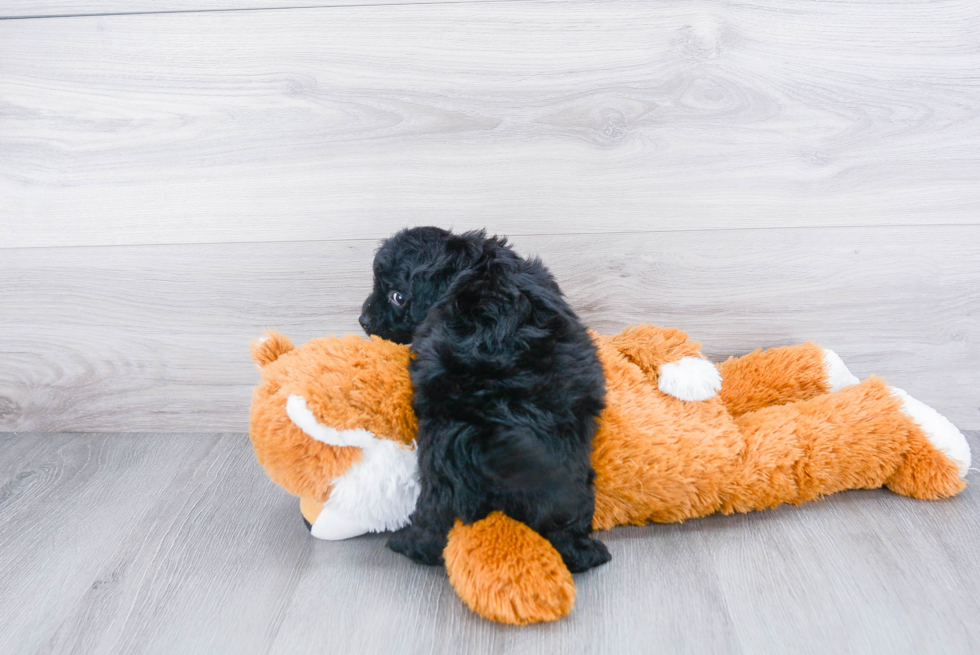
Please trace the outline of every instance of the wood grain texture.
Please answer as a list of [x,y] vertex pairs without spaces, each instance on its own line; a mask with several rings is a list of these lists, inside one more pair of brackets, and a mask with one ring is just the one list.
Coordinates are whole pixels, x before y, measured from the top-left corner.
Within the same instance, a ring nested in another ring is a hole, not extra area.
[[[247,343],[269,327],[278,327],[298,343],[320,335],[358,332],[359,307],[369,290],[374,241],[191,245],[7,250],[0,265],[0,430],[127,431],[246,430],[250,390],[259,377],[247,355]],[[514,239],[519,252],[542,256],[586,323],[601,332],[614,333],[638,321],[680,326],[704,345],[705,354],[717,360],[754,349],[815,340],[837,351],[859,377],[878,374],[949,416],[960,428],[980,428],[980,270],[980,227],[747,230],[649,234],[540,236]]]
[[[0,437],[0,613],[0,641],[8,652],[53,653],[437,653],[763,653],[974,653],[980,646],[980,496],[973,482],[958,498],[936,502],[915,501],[882,490],[840,493],[800,507],[599,533],[614,556],[610,564],[576,577],[578,596],[574,613],[556,623],[519,628],[491,624],[468,611],[452,592],[443,569],[418,566],[384,548],[384,534],[337,542],[314,541],[302,526],[295,500],[266,480],[244,435],[184,434],[16,434]],[[980,447],[980,433],[969,433],[972,448]]]
[[[5,0],[0,7],[0,19],[23,18],[79,17],[84,16],[173,13],[178,12],[205,12],[249,10],[303,9],[354,6],[451,3],[456,2],[502,2],[523,0],[323,0],[315,3],[302,0]],[[539,2],[549,0],[533,0]]]
[[41,246],[377,238],[407,224],[446,223],[514,234],[675,230],[744,227],[976,224],[980,213],[980,5],[973,0],[899,2],[766,0],[751,3],[613,0],[596,2],[488,2],[0,21],[0,245]]
[[2,482],[17,489],[3,501],[0,549],[2,632],[1,641],[8,652],[165,652],[172,641],[180,642],[198,652],[257,652],[273,637],[303,563],[291,558],[310,549],[309,535],[288,552],[281,548],[297,518],[282,511],[283,495],[263,480],[246,435],[3,435],[0,448],[7,460],[7,447],[30,443],[34,448],[12,455],[20,470]]

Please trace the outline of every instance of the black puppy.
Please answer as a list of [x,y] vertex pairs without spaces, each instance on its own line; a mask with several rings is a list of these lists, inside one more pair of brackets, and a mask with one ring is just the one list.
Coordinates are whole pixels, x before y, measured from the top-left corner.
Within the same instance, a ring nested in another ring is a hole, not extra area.
[[552,543],[571,572],[584,571],[611,559],[603,543],[589,538],[594,507],[593,478],[590,458],[597,417],[604,405],[605,379],[594,344],[540,259],[522,260],[502,238],[486,237],[483,231],[457,235],[431,226],[404,230],[382,243],[374,262],[374,290],[365,302],[360,322],[367,333],[412,346],[410,372],[414,391],[413,406],[419,421],[417,441],[422,489],[409,525],[390,537],[388,547],[424,564],[441,564],[448,533],[457,517],[469,524],[497,509],[534,529]]

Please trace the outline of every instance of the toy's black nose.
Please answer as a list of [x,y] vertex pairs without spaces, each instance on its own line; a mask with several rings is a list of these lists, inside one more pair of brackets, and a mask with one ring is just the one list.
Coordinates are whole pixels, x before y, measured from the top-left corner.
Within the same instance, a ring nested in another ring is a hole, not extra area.
[[359,322],[361,326],[364,330],[368,330],[370,322],[369,318],[366,314],[362,313],[359,318]]

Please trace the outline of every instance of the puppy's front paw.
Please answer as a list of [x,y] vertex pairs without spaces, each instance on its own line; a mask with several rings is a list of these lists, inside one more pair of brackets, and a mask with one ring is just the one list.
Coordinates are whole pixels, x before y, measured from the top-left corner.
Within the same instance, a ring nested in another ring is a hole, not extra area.
[[391,550],[406,556],[416,562],[425,565],[440,565],[444,563],[443,554],[447,541],[447,535],[424,530],[412,524],[395,532],[388,540],[386,545]]

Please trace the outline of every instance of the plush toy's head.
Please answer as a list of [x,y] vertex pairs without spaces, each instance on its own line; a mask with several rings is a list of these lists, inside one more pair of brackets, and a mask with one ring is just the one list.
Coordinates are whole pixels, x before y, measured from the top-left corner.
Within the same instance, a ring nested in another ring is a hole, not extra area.
[[252,358],[263,372],[262,381],[253,394],[250,434],[258,461],[274,481],[301,499],[301,509],[315,536],[328,539],[343,539],[363,533],[396,529],[407,523],[418,493],[417,458],[413,447],[417,423],[411,408],[412,391],[408,372],[409,348],[376,338],[366,339],[356,336],[316,339],[297,350],[286,336],[274,331],[252,345]]

